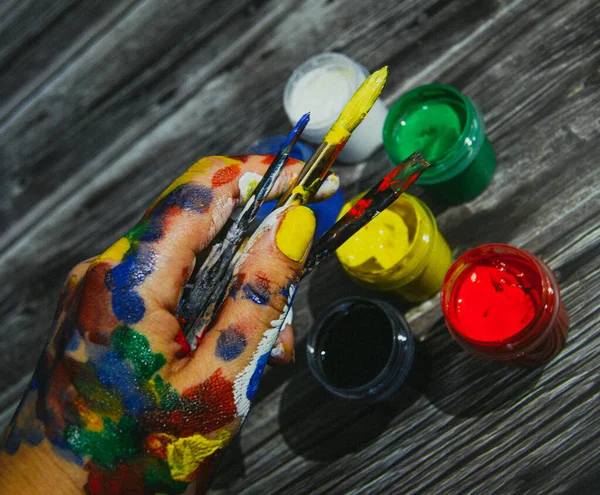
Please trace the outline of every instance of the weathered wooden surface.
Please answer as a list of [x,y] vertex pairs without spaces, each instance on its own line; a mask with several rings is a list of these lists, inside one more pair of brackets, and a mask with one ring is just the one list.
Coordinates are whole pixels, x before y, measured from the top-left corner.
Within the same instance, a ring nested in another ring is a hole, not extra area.
[[[213,487],[213,493],[541,493],[600,493],[600,338],[597,334],[600,312],[600,6],[596,0],[396,0],[312,0],[144,1],[4,0],[0,7],[0,286],[0,423],[5,426],[34,366],[45,337],[62,278],[73,264],[102,250],[125,231],[166,184],[201,155],[242,152],[255,139],[289,129],[281,105],[282,86],[294,67],[311,55],[328,50],[342,51],[372,69],[389,63],[391,75],[383,96],[388,104],[415,85],[438,80],[456,86],[481,105],[498,158],[498,170],[488,191],[466,205],[448,207],[427,197],[442,231],[457,252],[488,242],[507,242],[541,255],[557,273],[572,324],[568,346],[557,360],[536,371],[520,371],[477,360],[460,351],[443,328],[437,299],[413,307],[400,304],[423,345],[429,378],[408,392],[403,406],[350,407],[327,396],[308,374],[302,351],[308,327],[327,305],[343,295],[364,293],[348,280],[332,259],[305,282],[295,302],[298,362],[293,370],[268,370],[253,412]],[[336,167],[349,194],[360,190],[390,166],[381,151],[365,165]]]

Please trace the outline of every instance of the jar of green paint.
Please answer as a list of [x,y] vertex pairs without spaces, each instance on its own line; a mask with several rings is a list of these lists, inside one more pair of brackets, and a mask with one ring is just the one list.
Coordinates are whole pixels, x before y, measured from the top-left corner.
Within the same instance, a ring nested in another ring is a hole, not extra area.
[[396,165],[417,150],[432,164],[420,177],[416,182],[426,188],[432,190],[446,201],[452,203],[459,203],[473,199],[485,189],[491,180],[496,166],[496,159],[494,151],[485,134],[485,126],[482,112],[476,104],[453,87],[440,84],[432,84],[416,88],[400,97],[391,108],[384,123],[383,134],[384,146],[390,158]]

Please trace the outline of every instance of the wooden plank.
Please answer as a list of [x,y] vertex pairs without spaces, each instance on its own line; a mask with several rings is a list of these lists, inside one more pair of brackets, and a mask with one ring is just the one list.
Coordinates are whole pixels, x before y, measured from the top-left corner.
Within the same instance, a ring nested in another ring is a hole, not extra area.
[[[115,23],[134,5],[136,0],[118,1],[89,0],[84,2],[73,2],[61,11],[54,5],[53,10],[56,14],[52,21],[42,26],[32,36],[28,31],[23,29],[23,24],[31,30],[31,23],[28,16],[17,19],[12,15],[15,32],[5,33],[5,37],[0,36],[0,47],[5,45],[4,51],[11,50],[0,64],[0,93],[2,97],[0,104],[0,122],[4,122],[36,92],[40,91],[70,65],[78,55],[85,51],[99,38],[113,27]],[[36,2],[35,15],[39,16],[40,2]],[[43,6],[50,6],[51,2],[45,2]],[[86,26],[83,31],[80,26]]]
[[[348,294],[368,294],[384,297],[403,310],[424,347],[430,368],[428,382],[418,384],[402,406],[351,407],[327,396],[310,375],[301,352],[294,370],[269,370],[264,378],[253,410],[211,493],[555,493],[573,488],[586,473],[593,478],[600,455],[597,372],[600,293],[600,204],[598,158],[599,121],[600,5],[592,0],[455,0],[383,2],[309,0],[206,2],[168,4],[154,0],[133,7],[93,4],[105,14],[95,21],[81,2],[63,10],[74,26],[65,38],[55,38],[57,22],[38,20],[20,35],[14,30],[32,4],[14,3],[5,42],[21,65],[20,75],[0,75],[0,81],[26,81],[22,90],[13,89],[0,139],[0,181],[8,192],[0,198],[0,223],[7,230],[0,237],[0,349],[5,357],[0,367],[0,425],[5,425],[34,365],[45,336],[62,278],[75,262],[97,253],[125,231],[169,180],[202,154],[242,152],[254,139],[289,129],[280,104],[284,82],[295,66],[314,53],[336,48],[371,68],[390,63],[390,78],[383,97],[388,104],[411,87],[436,80],[457,86],[483,108],[499,167],[490,188],[473,202],[451,208],[416,188],[436,213],[438,224],[457,254],[484,242],[508,242],[541,255],[557,274],[571,321],[570,341],[560,358],[532,373],[471,359],[448,337],[436,298],[415,307],[356,287],[332,258],[302,286],[295,304],[298,350],[302,349],[310,325],[328,304]],[[362,190],[391,166],[382,150],[367,165],[337,166],[347,196]],[[50,40],[73,40],[71,46],[42,47]],[[49,63],[33,71],[31,64],[45,52]]]

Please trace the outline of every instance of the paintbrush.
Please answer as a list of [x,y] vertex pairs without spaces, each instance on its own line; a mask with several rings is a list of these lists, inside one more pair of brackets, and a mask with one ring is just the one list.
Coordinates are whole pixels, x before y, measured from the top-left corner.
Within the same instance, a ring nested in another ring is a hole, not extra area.
[[287,206],[295,204],[306,204],[310,198],[314,196],[328,173],[329,169],[357,126],[361,123],[379,96],[387,79],[387,67],[383,67],[366,78],[339,115],[336,121],[325,136],[322,142],[306,163],[301,173],[292,185],[277,203],[277,207]]
[[286,163],[294,146],[311,118],[308,112],[301,117],[290,133],[261,180],[245,204],[241,212],[228,229],[221,243],[214,245],[207,258],[198,272],[187,297],[181,305],[177,315],[187,340],[195,348],[196,336],[200,336],[224,296],[230,278],[232,261],[243,241],[249,227],[251,225]]
[[[387,66],[368,76],[344,108],[336,121],[332,126],[315,152],[306,163],[298,177],[279,201],[277,207],[299,204],[306,204],[319,188],[333,163],[354,130],[363,120],[381,93],[387,77]],[[195,336],[201,337],[223,299],[233,271],[233,267],[227,268],[220,260],[220,256],[211,254],[200,272],[204,283],[195,285],[192,291],[193,299],[180,320],[184,321],[184,334],[193,347],[196,341]],[[205,267],[218,264],[220,270],[216,276],[213,268],[205,277]],[[230,259],[236,254],[234,249]]]
[[310,251],[301,276],[305,276],[355,234],[372,219],[389,206],[425,171],[429,164],[419,153],[414,153],[401,163],[376,184],[340,219],[327,231],[322,235]]

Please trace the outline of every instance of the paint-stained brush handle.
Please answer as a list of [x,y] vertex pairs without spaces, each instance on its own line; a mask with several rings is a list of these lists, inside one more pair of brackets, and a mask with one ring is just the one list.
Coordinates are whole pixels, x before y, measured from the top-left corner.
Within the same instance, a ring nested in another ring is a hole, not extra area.
[[322,142],[307,162],[301,173],[293,184],[280,199],[276,207],[305,204],[315,195],[327,174],[331,166],[357,126],[362,122],[380,95],[386,81],[388,72],[387,67],[383,67],[366,78],[343,109],[338,118],[324,137]]
[[214,246],[206,260],[198,272],[193,286],[186,300],[181,306],[177,316],[183,327],[183,332],[190,345],[195,349],[196,342],[210,322],[214,313],[221,303],[225,295],[229,280],[230,266],[247,232],[289,158],[294,146],[308,123],[311,115],[307,113],[297,122],[256,188],[245,204],[241,213],[229,228],[222,242]]
[[356,233],[373,218],[390,205],[425,171],[429,164],[419,153],[414,153],[389,173],[374,186],[339,220],[322,236],[312,248],[307,259],[302,275],[304,276],[311,272],[317,265],[329,256]]

